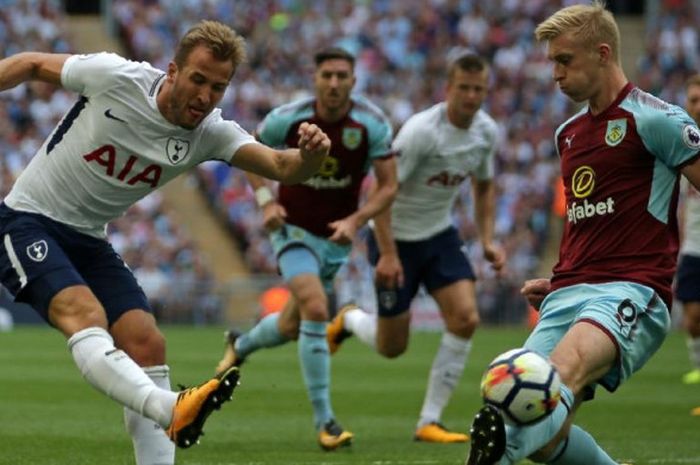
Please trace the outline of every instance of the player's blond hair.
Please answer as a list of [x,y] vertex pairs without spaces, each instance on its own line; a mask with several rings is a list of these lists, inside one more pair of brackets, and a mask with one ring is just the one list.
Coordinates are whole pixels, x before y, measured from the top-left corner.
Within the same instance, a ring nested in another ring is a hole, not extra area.
[[700,73],[699,73],[692,75],[686,80],[685,85],[685,89],[687,90],[692,86],[700,86]]
[[619,29],[612,13],[606,9],[605,0],[593,0],[590,5],[578,4],[561,9],[539,24],[535,30],[535,36],[538,41],[549,41],[569,32],[587,48],[594,49],[600,43],[609,44],[613,58],[619,65],[620,61],[620,34]]
[[203,20],[194,25],[181,39],[176,48],[174,60],[175,64],[179,67],[183,67],[193,49],[200,45],[206,46],[213,54],[216,59],[222,61],[229,60],[233,65],[234,72],[241,63],[245,62],[246,58],[245,40],[230,27],[218,21],[207,20]]

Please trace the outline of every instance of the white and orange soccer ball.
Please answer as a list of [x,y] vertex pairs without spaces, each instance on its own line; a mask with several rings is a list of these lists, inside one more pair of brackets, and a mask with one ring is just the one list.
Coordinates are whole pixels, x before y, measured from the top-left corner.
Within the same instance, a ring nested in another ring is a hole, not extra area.
[[528,349],[519,348],[510,350],[497,356],[489,365],[481,380],[481,394],[485,402],[499,409],[506,423],[519,426],[533,424],[548,416],[556,407],[560,399],[560,378],[554,366],[542,356]]

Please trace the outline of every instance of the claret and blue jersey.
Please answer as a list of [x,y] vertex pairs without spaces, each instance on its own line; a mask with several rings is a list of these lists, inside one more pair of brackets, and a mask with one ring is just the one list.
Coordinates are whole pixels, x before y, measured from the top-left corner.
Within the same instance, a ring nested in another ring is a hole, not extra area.
[[560,157],[566,200],[566,223],[558,262],[554,269],[552,284],[554,289],[574,284],[616,281],[631,281],[646,285],[657,291],[670,308],[671,288],[678,250],[678,229],[676,219],[679,172],[681,167],[697,158],[700,147],[700,132],[694,121],[680,108],[665,102],[628,84],[609,108],[595,116],[586,108],[559,127],[554,138]]
[[381,110],[362,96],[352,95],[352,109],[345,117],[336,122],[329,123],[318,118],[315,111],[315,98],[307,98],[278,107],[266,116],[257,131],[258,138],[265,144],[275,147],[298,147],[297,129],[303,122],[316,123],[331,139],[331,150],[318,173],[303,183],[292,185],[279,185],[279,201],[287,210],[287,222],[300,227],[320,237],[328,237],[331,233],[328,223],[344,218],[357,210],[361,185],[373,160],[393,156],[391,148],[392,130],[390,122]]

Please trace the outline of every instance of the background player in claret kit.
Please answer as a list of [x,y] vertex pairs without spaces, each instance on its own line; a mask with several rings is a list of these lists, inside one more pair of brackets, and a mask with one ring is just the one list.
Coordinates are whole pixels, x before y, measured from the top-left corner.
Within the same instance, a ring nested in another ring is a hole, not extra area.
[[180,41],[166,72],[111,54],[71,55],[24,52],[0,61],[0,89],[7,89],[32,79],[62,86],[81,95],[78,101],[57,126],[18,179],[0,207],[0,280],[18,301],[27,302],[67,338],[71,355],[87,383],[124,406],[126,427],[133,439],[137,465],[174,464],[174,444],[187,448],[197,441],[207,416],[230,397],[239,376],[235,367],[198,386],[178,393],[170,390],[169,370],[165,358],[165,339],[158,329],[145,296],[134,277],[105,238],[106,223],[122,214],[128,207],[184,171],[205,160],[216,158],[264,176],[297,183],[317,171],[331,144],[319,127],[309,123],[298,127],[299,150],[277,151],[257,142],[234,122],[223,120],[217,106],[244,56],[244,40],[226,25],[204,20],[188,31]]
[[471,346],[471,338],[479,321],[476,305],[475,276],[450,216],[463,179],[472,178],[476,221],[485,258],[498,270],[504,265],[504,252],[493,241],[494,215],[494,156],[496,149],[497,127],[493,119],[480,108],[487,94],[489,73],[488,64],[478,56],[466,53],[449,64],[445,101],[413,116],[401,128],[393,145],[399,156],[399,192],[391,209],[376,218],[374,232],[369,242],[370,260],[376,265],[375,278],[377,285],[378,317],[351,305],[344,307],[329,326],[328,334],[330,350],[335,353],[343,339],[352,334],[387,357],[397,357],[407,349],[410,327],[410,304],[422,283],[437,302],[446,327],[430,372],[426,394],[415,434],[417,440],[441,443],[468,441],[468,435],[450,431],[440,423],[441,415],[462,374]]
[[[687,182],[683,182],[681,186],[684,197],[682,216],[683,231],[682,238],[681,254],[676,276],[676,298],[683,304],[683,325],[688,334],[687,342],[689,356],[693,369],[682,377],[685,384],[693,384],[700,383],[700,192]],[[686,87],[686,109],[691,117],[696,121],[700,121],[700,75],[696,74],[687,80]],[[691,414],[700,416],[700,407],[692,410]]]
[[[378,213],[388,207],[396,192],[396,167],[391,146],[392,130],[388,119],[381,110],[363,97],[350,94],[355,82],[353,56],[341,48],[328,48],[316,54],[314,79],[315,97],[307,98],[284,105],[270,112],[257,130],[259,139],[272,146],[296,146],[296,128],[305,122],[315,123],[328,134],[332,142],[331,152],[316,175],[302,184],[281,186],[277,201],[260,176],[248,176],[264,216],[264,222],[277,255],[279,268],[292,293],[292,297],[282,313],[266,316],[254,328],[240,336],[234,331],[228,332],[225,353],[217,368],[220,373],[233,365],[237,365],[257,349],[278,346],[298,337],[298,349],[303,376],[312,405],[319,444],[327,451],[350,444],[353,435],[341,427],[335,419],[330,400],[330,360],[326,337],[326,325],[329,318],[327,292],[331,291],[335,274],[348,257],[357,230]],[[361,184],[371,166],[379,187],[359,209],[358,203]]]
[[620,34],[614,18],[602,2],[595,1],[590,5],[576,5],[561,9],[540,24],[535,31],[537,39],[547,43],[547,56],[553,63],[553,76],[562,92],[575,101],[588,105],[558,128],[554,136],[565,187],[567,219],[560,247],[560,254],[551,279],[528,280],[521,291],[540,312],[540,319],[524,346],[549,357],[562,378],[562,400],[552,414],[539,423],[524,427],[504,427],[503,419],[493,407],[483,406],[472,424],[472,442],[466,465],[513,464],[527,457],[537,462],[572,465],[604,465],[616,463],[595,441],[591,435],[573,423],[575,412],[583,400],[592,399],[597,383],[612,392],[645,364],[661,345],[670,327],[671,286],[678,250],[676,213],[679,174],[683,174],[696,187],[700,186],[700,131],[694,121],[682,110],[640,90],[628,82],[620,63]]

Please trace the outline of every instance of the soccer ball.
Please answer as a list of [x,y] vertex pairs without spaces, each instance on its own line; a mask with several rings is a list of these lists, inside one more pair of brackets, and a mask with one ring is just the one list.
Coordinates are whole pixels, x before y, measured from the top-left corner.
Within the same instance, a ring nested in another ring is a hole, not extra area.
[[540,355],[528,349],[520,348],[510,350],[496,357],[489,365],[481,380],[481,393],[484,401],[500,410],[506,424],[521,426],[536,423],[550,414],[556,407],[560,399],[560,378],[554,366]]

